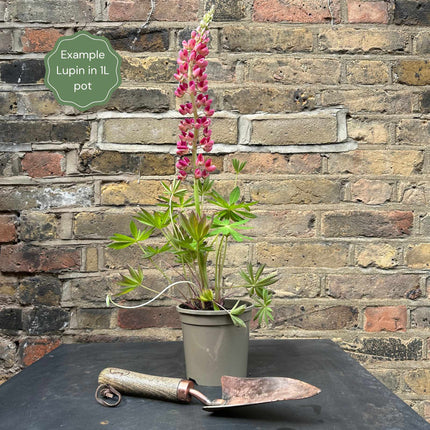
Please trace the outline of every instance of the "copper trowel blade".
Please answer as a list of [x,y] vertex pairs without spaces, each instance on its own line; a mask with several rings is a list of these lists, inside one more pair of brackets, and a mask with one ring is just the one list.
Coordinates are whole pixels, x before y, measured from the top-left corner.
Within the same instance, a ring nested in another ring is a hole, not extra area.
[[287,400],[298,400],[314,396],[321,392],[319,388],[302,381],[294,379],[282,377],[241,378],[239,377],[221,376],[222,394],[222,400],[217,400],[213,401],[213,405],[204,406],[203,409],[209,411],[213,411],[227,408],[252,405]]

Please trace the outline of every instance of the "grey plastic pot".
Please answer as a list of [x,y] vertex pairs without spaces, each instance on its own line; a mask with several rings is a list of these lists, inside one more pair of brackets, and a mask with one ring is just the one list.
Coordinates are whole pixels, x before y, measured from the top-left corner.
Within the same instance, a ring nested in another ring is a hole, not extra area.
[[[220,377],[224,375],[243,377],[247,376],[249,333],[249,323],[251,319],[253,305],[245,300],[239,303],[248,305],[245,311],[241,316],[247,327],[240,327],[234,326],[227,311],[217,311],[193,310],[177,306],[182,326],[186,371],[186,376],[196,381],[199,385],[210,386],[221,386]],[[233,307],[237,300],[226,300],[226,308]]]

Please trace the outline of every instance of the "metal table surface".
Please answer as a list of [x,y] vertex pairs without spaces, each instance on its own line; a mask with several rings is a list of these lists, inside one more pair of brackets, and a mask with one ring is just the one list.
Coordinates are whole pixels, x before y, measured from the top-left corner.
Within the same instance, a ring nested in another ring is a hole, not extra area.
[[[127,396],[118,407],[109,408],[99,405],[94,398],[98,374],[105,367],[120,367],[135,371],[157,375],[184,377],[183,351],[181,342],[105,343],[62,345],[0,386],[0,430],[66,430],[119,429],[131,430],[168,429],[267,429],[290,430],[308,429],[329,430],[429,430],[430,425],[335,344],[328,340],[301,340],[265,340],[251,341],[249,356],[249,376],[285,376],[300,379],[318,387],[323,391],[313,398],[244,407],[215,414],[203,411],[199,402],[194,399],[191,404],[180,404]],[[217,387],[197,387],[210,398],[219,398],[222,390]]]

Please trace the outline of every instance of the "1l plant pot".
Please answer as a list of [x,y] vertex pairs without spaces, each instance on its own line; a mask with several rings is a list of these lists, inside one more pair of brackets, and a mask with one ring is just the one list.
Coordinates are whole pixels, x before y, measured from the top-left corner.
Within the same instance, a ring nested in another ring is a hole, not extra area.
[[[195,380],[199,385],[212,386],[219,386],[221,376],[225,375],[243,377],[247,376],[249,333],[249,324],[252,314],[253,304],[242,300],[240,304],[246,304],[246,310],[240,317],[245,323],[247,327],[235,327],[227,311],[194,310],[186,308],[181,305],[177,307],[182,325],[186,372],[186,377]],[[225,306],[227,309],[234,306],[237,300],[226,300]]]

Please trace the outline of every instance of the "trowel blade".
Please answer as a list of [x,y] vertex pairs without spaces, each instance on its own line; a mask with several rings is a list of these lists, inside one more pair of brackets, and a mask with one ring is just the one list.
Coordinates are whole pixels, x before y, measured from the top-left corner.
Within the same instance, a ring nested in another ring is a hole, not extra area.
[[213,401],[213,405],[204,406],[203,410],[212,411],[227,408],[252,405],[287,400],[298,400],[314,396],[321,392],[319,388],[302,381],[294,379],[282,377],[241,378],[240,377],[222,376],[221,380],[222,390],[222,399]]

